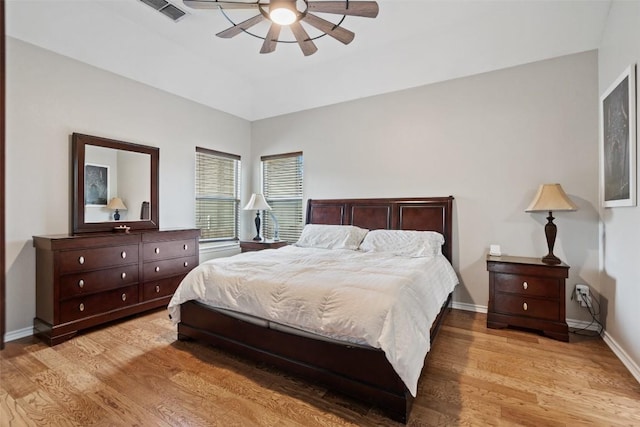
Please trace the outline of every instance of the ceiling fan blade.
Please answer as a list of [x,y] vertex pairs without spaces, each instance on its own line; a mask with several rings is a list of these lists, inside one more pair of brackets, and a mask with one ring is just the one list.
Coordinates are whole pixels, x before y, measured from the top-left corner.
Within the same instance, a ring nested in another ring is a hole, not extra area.
[[258,1],[245,3],[245,2],[222,1],[214,0],[183,0],[184,4],[190,8],[199,9],[218,9],[222,8],[225,9],[256,9],[260,6]]
[[260,14],[231,27],[216,34],[216,36],[223,38],[230,38],[235,36],[239,34],[245,30],[259,23],[265,19],[263,15]]
[[294,22],[290,27],[304,55],[307,56],[311,55],[317,51],[317,47],[310,38],[308,34],[299,22]]
[[275,51],[281,28],[279,24],[272,23],[265,38],[264,42],[260,51],[261,54],[268,53]]
[[325,33],[344,44],[349,44],[355,38],[355,33],[328,21],[309,13],[304,17],[304,21],[319,30]]
[[309,1],[308,6],[309,11],[356,16],[374,18],[378,15],[379,9],[377,2],[373,1]]

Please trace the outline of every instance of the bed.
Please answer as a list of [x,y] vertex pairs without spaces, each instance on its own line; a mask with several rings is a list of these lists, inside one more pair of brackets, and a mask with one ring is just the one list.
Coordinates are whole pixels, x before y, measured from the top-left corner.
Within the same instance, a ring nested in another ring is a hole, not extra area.
[[[376,406],[392,419],[402,422],[407,422],[415,394],[415,384],[408,387],[404,373],[397,369],[397,363],[382,350],[362,343],[319,337],[287,326],[275,328],[270,321],[262,324],[251,316],[244,316],[234,311],[209,306],[195,299],[187,300],[170,303],[170,312],[178,313],[178,340],[193,339],[276,366],[311,381],[323,384],[328,388]],[[435,231],[444,236],[441,252],[448,261],[452,262],[452,212],[453,196],[429,198],[309,200],[307,204],[307,224],[338,225],[349,225],[371,230],[406,230]],[[439,298],[444,302],[436,306],[435,315],[427,339],[433,341],[451,300],[451,291]],[[266,253],[249,255],[263,262],[269,261]],[[282,257],[288,251],[290,257],[295,248],[282,248],[271,252],[282,251]],[[180,287],[174,298],[180,295]]]

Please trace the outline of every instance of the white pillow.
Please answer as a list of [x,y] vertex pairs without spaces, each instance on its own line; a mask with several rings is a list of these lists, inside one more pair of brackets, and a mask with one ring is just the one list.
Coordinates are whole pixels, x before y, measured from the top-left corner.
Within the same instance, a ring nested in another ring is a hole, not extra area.
[[354,226],[346,225],[336,225],[306,224],[299,239],[294,245],[301,247],[308,247],[328,249],[347,249],[356,250],[369,230]]
[[440,254],[444,238],[440,233],[429,231],[393,230],[372,230],[366,236],[360,246],[361,250],[367,252],[385,252],[395,255],[411,257],[431,257]]

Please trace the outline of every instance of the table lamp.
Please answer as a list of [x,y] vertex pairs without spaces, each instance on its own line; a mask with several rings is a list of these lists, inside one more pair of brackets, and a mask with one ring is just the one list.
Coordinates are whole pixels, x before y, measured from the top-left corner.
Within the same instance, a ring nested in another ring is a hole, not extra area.
[[110,201],[107,206],[108,209],[115,210],[115,212],[113,216],[114,220],[116,221],[120,220],[120,215],[119,210],[127,210],[127,208],[119,197],[115,197],[110,200]]
[[261,241],[262,239],[260,236],[260,222],[261,224],[260,215],[260,210],[266,210],[270,212],[271,208],[266,201],[262,194],[253,193],[251,197],[249,202],[244,208],[244,210],[256,210],[256,214],[255,223],[257,233],[253,240],[256,241]]
[[560,184],[542,184],[538,189],[537,193],[529,206],[525,211],[528,212],[548,212],[547,223],[545,226],[545,232],[548,249],[548,254],[542,258],[542,262],[548,264],[560,264],[562,261],[553,254],[553,249],[557,233],[557,228],[553,221],[552,211],[573,211],[578,210],[576,206],[568,197],[562,188]]

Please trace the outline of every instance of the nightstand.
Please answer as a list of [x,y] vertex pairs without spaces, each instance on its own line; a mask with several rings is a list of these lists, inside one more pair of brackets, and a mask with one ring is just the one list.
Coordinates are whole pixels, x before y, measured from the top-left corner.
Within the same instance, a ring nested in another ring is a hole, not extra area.
[[503,256],[487,256],[487,269],[489,273],[489,304],[487,318],[487,328],[502,328],[513,326],[539,330],[549,337],[564,341],[569,341],[568,330],[565,313],[565,280],[568,276],[569,266],[563,263],[553,265],[544,263],[538,258]]
[[276,249],[287,245],[288,243],[284,241],[276,241],[278,242],[272,241],[264,240],[262,241],[241,241],[240,244],[241,252],[258,251],[266,249]]

